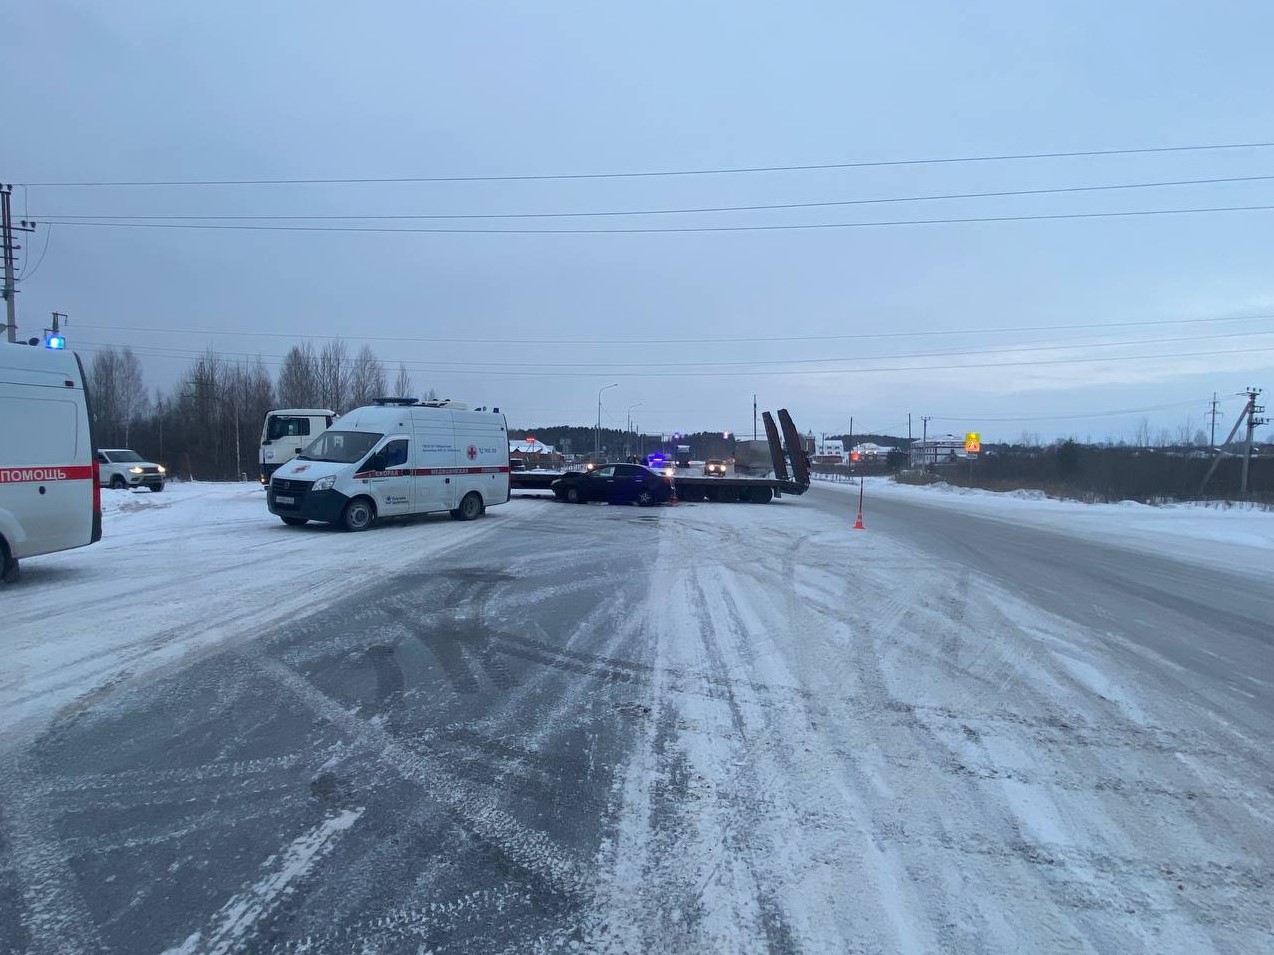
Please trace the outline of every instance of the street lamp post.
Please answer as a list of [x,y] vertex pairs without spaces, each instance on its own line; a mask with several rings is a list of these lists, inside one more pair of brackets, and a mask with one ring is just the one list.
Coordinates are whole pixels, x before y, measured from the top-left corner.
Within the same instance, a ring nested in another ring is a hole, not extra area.
[[602,401],[602,393],[611,388],[618,387],[618,383],[613,383],[599,389],[598,398],[597,422],[595,433],[595,443],[594,458],[596,459],[600,453],[600,434]]
[[643,403],[639,402],[628,407],[627,420],[627,433],[632,435],[634,445],[636,445],[636,436],[633,425],[632,416],[632,411],[636,408],[641,407]]

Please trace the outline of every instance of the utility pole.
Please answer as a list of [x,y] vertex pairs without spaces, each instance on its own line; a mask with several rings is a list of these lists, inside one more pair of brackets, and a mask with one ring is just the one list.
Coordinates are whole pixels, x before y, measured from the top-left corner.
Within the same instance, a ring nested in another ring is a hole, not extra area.
[[1216,418],[1223,413],[1218,410],[1218,403],[1217,394],[1215,391],[1211,403],[1211,409],[1208,415],[1211,419],[1211,424],[1210,447],[1215,448]]
[[1227,450],[1241,426],[1247,421],[1247,433],[1245,443],[1245,451],[1241,474],[1241,493],[1246,494],[1247,490],[1252,441],[1255,429],[1258,425],[1266,423],[1266,419],[1258,419],[1256,415],[1265,411],[1264,406],[1256,406],[1256,399],[1261,393],[1260,389],[1251,387],[1241,394],[1249,398],[1221,447],[1213,449],[1215,456],[1200,485],[1199,496],[1201,496],[1223,457],[1235,456]]
[[1261,390],[1250,386],[1247,392],[1248,399],[1247,414],[1247,429],[1244,456],[1241,474],[1241,494],[1246,497],[1248,490],[1248,481],[1255,429],[1259,425],[1267,423],[1267,419],[1256,417],[1265,411],[1265,407],[1256,405],[1256,399],[1261,394]]
[[[932,416],[921,415],[922,425],[922,459],[927,466],[928,463],[929,450],[927,447],[927,425]],[[934,458],[936,463],[936,452]]]
[[907,420],[908,432],[908,447],[912,442],[912,415],[909,411]]
[[606,390],[618,386],[618,382],[602,387],[598,392],[597,415],[597,420],[595,434],[595,444],[594,459],[596,460],[600,453],[600,435],[602,404],[602,393]]
[[14,253],[21,248],[14,241],[14,232],[34,232],[34,224],[23,220],[19,226],[14,228],[11,213],[11,201],[12,185],[0,184],[0,246],[3,258],[3,285],[0,291],[6,306],[7,341],[15,344],[17,340],[16,305],[16,282],[14,274]]
[[757,440],[757,397],[754,393],[753,400],[754,435],[753,441]]

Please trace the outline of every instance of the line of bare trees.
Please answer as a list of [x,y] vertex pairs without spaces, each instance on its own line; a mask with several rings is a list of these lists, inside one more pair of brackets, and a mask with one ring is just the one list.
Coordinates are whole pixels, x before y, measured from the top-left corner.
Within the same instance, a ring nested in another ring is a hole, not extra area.
[[195,360],[172,388],[148,393],[140,359],[128,348],[100,348],[86,365],[94,441],[99,448],[126,447],[167,466],[171,474],[204,480],[227,480],[256,475],[261,428],[265,414],[273,408],[329,408],[341,413],[383,396],[435,397],[433,390],[414,396],[412,376],[401,362],[393,382],[388,384],[384,364],[366,344],[353,356],[342,339],[332,339],[319,350],[308,342],[290,348],[275,380],[262,359],[231,360],[210,349]]

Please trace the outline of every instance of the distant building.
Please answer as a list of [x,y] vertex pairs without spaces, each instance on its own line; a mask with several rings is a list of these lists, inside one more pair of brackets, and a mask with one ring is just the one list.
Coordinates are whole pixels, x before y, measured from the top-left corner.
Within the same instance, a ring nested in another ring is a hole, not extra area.
[[509,451],[511,459],[519,459],[524,460],[528,469],[556,468],[562,466],[565,457],[556,451],[554,447],[539,441],[532,436],[527,436],[522,439],[509,441]]
[[949,434],[912,442],[909,452],[909,465],[914,468],[940,467],[954,465],[968,458],[965,448],[965,441],[963,437]]

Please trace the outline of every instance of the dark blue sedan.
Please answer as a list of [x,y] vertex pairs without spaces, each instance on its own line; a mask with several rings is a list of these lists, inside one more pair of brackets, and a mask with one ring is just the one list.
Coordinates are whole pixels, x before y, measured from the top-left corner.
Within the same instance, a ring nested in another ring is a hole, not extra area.
[[603,464],[589,471],[568,473],[552,483],[551,488],[557,498],[572,503],[603,502],[616,504],[627,503],[646,506],[669,501],[673,495],[673,478],[659,474],[649,468],[636,464],[619,463],[615,464]]

